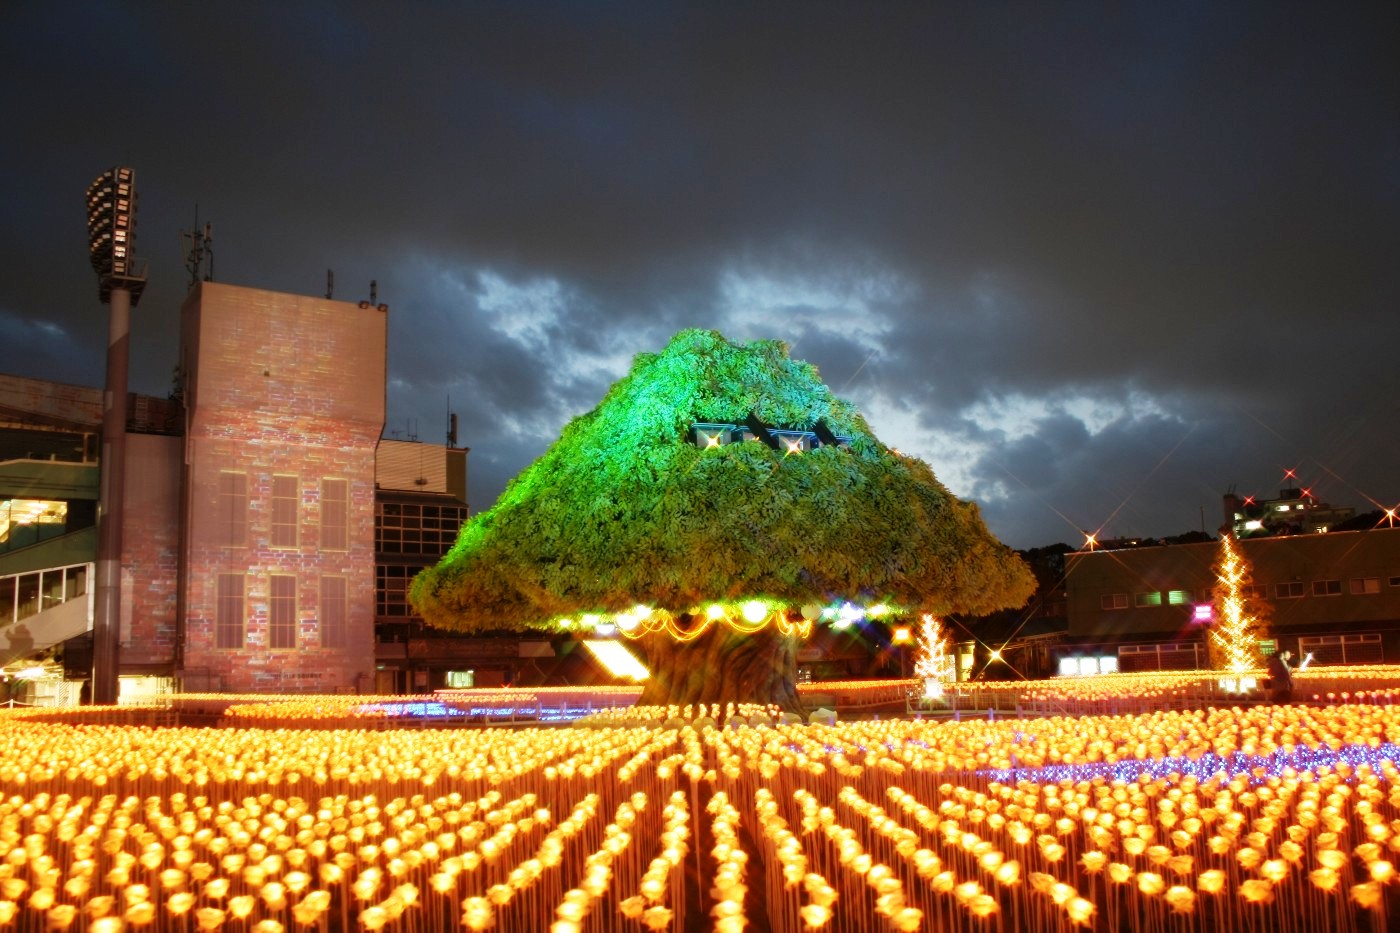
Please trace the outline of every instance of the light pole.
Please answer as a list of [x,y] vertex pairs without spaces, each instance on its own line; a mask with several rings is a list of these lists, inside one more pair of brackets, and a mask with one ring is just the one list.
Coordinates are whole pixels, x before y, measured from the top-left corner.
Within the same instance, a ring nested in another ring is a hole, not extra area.
[[98,538],[95,597],[91,702],[106,706],[117,702],[120,640],[120,578],[130,317],[131,309],[138,303],[146,281],[144,269],[137,269],[132,257],[136,200],[134,169],[118,167],[101,174],[86,190],[90,259],[98,278],[100,299],[109,304],[109,334],[103,416],[97,532]]
[[898,646],[900,662],[900,676],[902,680],[907,677],[906,670],[907,646],[912,640],[911,628],[905,626],[901,626],[894,629],[892,635],[892,643]]

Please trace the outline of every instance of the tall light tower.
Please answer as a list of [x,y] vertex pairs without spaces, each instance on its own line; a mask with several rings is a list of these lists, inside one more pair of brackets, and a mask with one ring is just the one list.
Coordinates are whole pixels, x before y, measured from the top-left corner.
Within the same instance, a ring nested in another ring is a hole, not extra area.
[[130,316],[146,284],[145,269],[136,267],[132,254],[136,207],[136,195],[133,168],[116,167],[99,175],[86,191],[90,258],[98,277],[100,299],[109,305],[109,337],[102,437],[91,701],[96,704],[113,704],[117,701],[120,639],[120,578]]

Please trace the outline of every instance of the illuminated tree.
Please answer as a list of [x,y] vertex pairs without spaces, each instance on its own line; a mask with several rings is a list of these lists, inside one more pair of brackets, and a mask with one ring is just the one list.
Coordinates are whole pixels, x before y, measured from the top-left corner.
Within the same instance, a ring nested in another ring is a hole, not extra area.
[[794,683],[796,646],[813,625],[844,603],[975,614],[1023,604],[1035,581],[1017,556],[988,532],[975,505],[952,496],[924,463],[881,445],[853,406],[832,396],[812,365],[791,359],[780,341],[733,344],[715,331],[681,331],[660,354],[642,354],[596,409],[573,420],[548,452],[513,480],[493,508],[470,519],[443,561],[417,576],[409,593],[414,607],[434,626],[468,632],[501,629],[579,630],[613,623],[641,649],[651,673],[642,702],[769,702],[798,709]]
[[1239,675],[1259,667],[1258,643],[1263,627],[1258,608],[1247,595],[1251,580],[1251,565],[1237,549],[1237,543],[1231,534],[1222,534],[1215,571],[1217,580],[1213,595],[1215,623],[1209,634],[1209,648],[1214,669]]
[[924,697],[932,699],[940,697],[944,694],[945,684],[955,679],[955,659],[950,650],[950,641],[943,632],[940,620],[931,614],[925,613],[922,618],[919,640],[919,653],[914,664],[915,676],[924,681]]

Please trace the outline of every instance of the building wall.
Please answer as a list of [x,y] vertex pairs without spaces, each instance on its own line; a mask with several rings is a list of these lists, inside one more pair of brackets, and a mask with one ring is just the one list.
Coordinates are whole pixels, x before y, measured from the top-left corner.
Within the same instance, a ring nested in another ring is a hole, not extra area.
[[[386,313],[372,307],[203,282],[188,298],[182,312],[182,361],[187,407],[184,572],[182,600],[185,685],[233,691],[320,692],[366,689],[372,682],[373,657],[375,448],[384,423]],[[218,647],[215,629],[220,574],[243,574],[243,647]],[[270,592],[273,574],[295,577],[295,648],[275,649],[269,643]],[[322,480],[345,480],[349,491],[345,550],[322,548]],[[246,531],[241,544],[226,544],[220,497],[221,475],[241,475],[246,486]],[[295,542],[286,547],[273,546],[273,492],[277,475],[295,479]],[[343,647],[328,646],[321,603],[322,580],[328,576],[345,579],[345,635]]]
[[129,433],[126,442],[126,458],[123,527],[120,639],[120,662],[123,672],[171,674],[177,655],[177,631],[176,618],[179,554],[179,515],[182,443],[181,437]]
[[102,390],[98,389],[0,373],[0,414],[4,421],[21,424],[61,425],[96,429],[102,422]]
[[452,545],[469,513],[466,497],[466,449],[414,442],[381,439],[377,456],[376,533],[376,653],[377,671],[376,692],[418,692],[446,685],[447,670],[472,669],[480,675],[479,684],[503,682],[506,673],[519,665],[518,639],[465,638],[448,632],[426,629],[407,601],[407,589],[413,577],[425,567],[435,564]]

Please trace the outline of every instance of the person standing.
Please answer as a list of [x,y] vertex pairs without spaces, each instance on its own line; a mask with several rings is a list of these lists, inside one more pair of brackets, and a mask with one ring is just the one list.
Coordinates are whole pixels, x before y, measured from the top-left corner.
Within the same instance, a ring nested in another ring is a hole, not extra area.
[[1287,702],[1291,700],[1293,691],[1292,670],[1289,664],[1292,655],[1291,651],[1285,650],[1269,656],[1266,660],[1266,668],[1271,681],[1269,693],[1272,702]]

